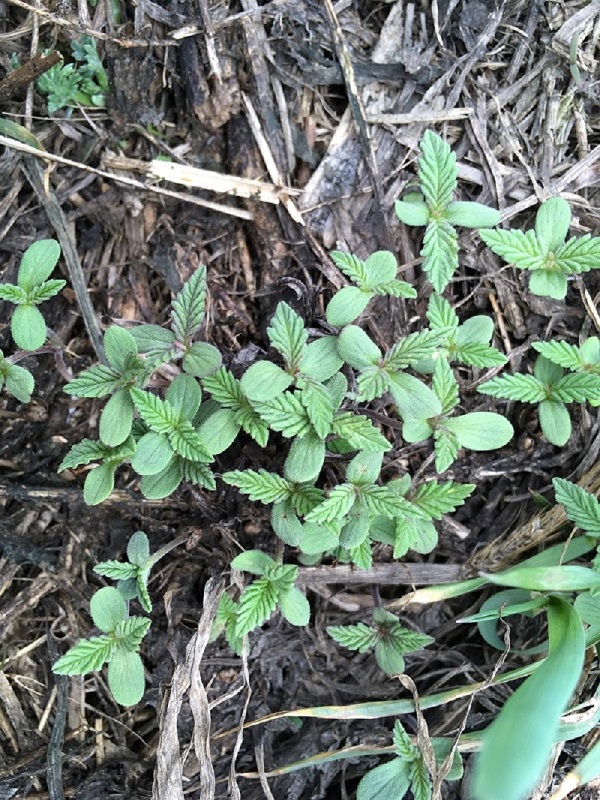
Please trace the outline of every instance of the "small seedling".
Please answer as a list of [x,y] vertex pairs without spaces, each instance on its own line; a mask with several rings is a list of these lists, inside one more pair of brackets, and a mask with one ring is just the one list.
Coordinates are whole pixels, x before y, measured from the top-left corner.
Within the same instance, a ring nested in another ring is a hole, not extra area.
[[405,415],[402,431],[404,439],[409,442],[418,442],[423,441],[433,435],[434,441],[436,471],[440,473],[446,470],[456,460],[460,447],[477,451],[487,451],[503,447],[513,437],[514,431],[510,422],[500,415],[492,412],[473,412],[456,416],[451,416],[459,401],[458,385],[451,369],[445,358],[439,357],[435,362],[432,385],[433,390],[440,403],[441,412],[434,417],[411,415]]
[[34,386],[34,378],[28,370],[13,363],[7,358],[5,358],[3,353],[0,349],[0,390],[4,386],[9,394],[12,394],[15,398],[21,402],[26,403],[30,401]]
[[420,144],[422,155],[419,161],[419,192],[409,194],[395,203],[395,210],[399,219],[407,225],[426,227],[421,254],[424,258],[423,269],[437,292],[442,293],[458,268],[458,236],[456,225],[471,228],[486,228],[496,226],[500,221],[499,211],[475,202],[454,201],[453,197],[457,184],[458,169],[456,165],[456,158],[449,145],[432,131],[427,129]]
[[37,90],[48,97],[48,110],[51,115],[61,108],[79,105],[100,108],[104,107],[109,88],[108,77],[98,56],[95,40],[85,34],[79,42],[73,41],[71,46],[74,63],[56,65],[40,76],[36,83]]
[[517,268],[531,271],[528,287],[533,294],[561,300],[567,295],[567,276],[585,272],[600,267],[600,238],[593,238],[588,234],[578,238],[566,239],[570,227],[571,213],[569,205],[562,197],[552,197],[540,206],[536,216],[535,229],[524,232],[520,230],[507,230],[481,231],[480,236],[492,251]]
[[61,657],[53,666],[55,674],[82,675],[101,669],[108,662],[108,685],[115,699],[120,705],[129,706],[137,704],[143,696],[145,683],[143,662],[139,653],[140,646],[151,624],[151,619],[138,616],[129,616],[128,602],[136,598],[147,613],[151,613],[152,607],[147,587],[150,572],[153,566],[172,549],[185,541],[183,536],[150,555],[147,535],[139,530],[130,539],[127,550],[129,562],[109,561],[100,563],[94,569],[95,573],[118,580],[117,587],[102,587],[91,597],[90,611],[94,624],[102,631],[103,635],[82,640]]
[[416,632],[401,625],[397,617],[381,608],[373,610],[373,625],[369,626],[363,623],[340,626],[331,626],[327,628],[328,634],[339,644],[351,650],[355,650],[361,653],[374,648],[376,661],[380,669],[387,675],[396,675],[404,673],[405,669],[404,654],[424,648],[434,641],[432,637]]
[[[564,374],[564,369],[541,355],[535,361],[533,375],[505,375],[494,378],[480,385],[477,391],[494,397],[520,401],[526,403],[539,404],[539,415],[542,432],[550,443],[560,447],[566,444],[571,434],[571,421],[566,404],[574,402],[583,402],[588,401],[595,405],[600,405],[600,375],[586,372]],[[557,347],[542,348],[558,357]]]
[[[357,800],[379,800],[386,799],[402,800],[410,789],[415,800],[432,800],[432,777],[425,762],[423,750],[412,740],[398,719],[394,725],[393,738],[393,750],[395,758],[367,772],[361,780],[357,790]],[[445,780],[456,781],[463,776],[463,762],[460,753],[453,746],[453,742],[450,738],[440,737],[431,737],[430,742],[437,768],[440,768],[452,752],[450,768],[445,776]]]
[[24,253],[20,265],[17,278],[17,285],[9,284],[0,284],[0,298],[16,305],[11,321],[11,332],[16,345],[25,350],[32,351],[42,347],[46,339],[46,326],[43,316],[36,306],[57,294],[66,285],[66,281],[57,279],[49,280],[50,275],[56,266],[61,252],[59,244],[53,240],[42,240],[32,244]]

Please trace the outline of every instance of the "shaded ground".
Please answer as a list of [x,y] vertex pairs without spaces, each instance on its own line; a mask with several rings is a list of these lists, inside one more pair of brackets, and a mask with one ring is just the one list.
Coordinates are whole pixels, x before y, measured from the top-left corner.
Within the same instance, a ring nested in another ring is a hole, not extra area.
[[[382,299],[371,305],[368,325],[375,338],[387,342],[420,326],[429,289],[420,271],[420,237],[394,219],[393,204],[414,178],[419,137],[429,125],[451,142],[459,160],[461,197],[500,207],[504,219],[530,226],[537,203],[558,191],[573,203],[575,233],[597,232],[599,165],[596,49],[600,26],[597,4],[581,2],[343,2],[300,0],[267,3],[121,2],[121,22],[111,17],[110,3],[46,2],[31,14],[22,1],[0,2],[0,77],[8,72],[13,52],[23,64],[37,44],[70,53],[69,43],[86,32],[96,38],[112,87],[106,110],[61,110],[49,118],[44,97],[22,86],[2,98],[3,117],[26,124],[50,154],[69,160],[46,162],[4,147],[0,159],[0,281],[13,281],[22,251],[35,239],[58,236],[78,253],[93,307],[92,329],[133,320],[162,324],[172,297],[198,262],[207,264],[210,295],[205,336],[243,365],[247,346],[265,347],[264,330],[277,301],[291,301],[313,327],[322,325],[324,305],[345,279],[326,255],[335,246],[363,257],[380,248],[398,253],[402,276],[420,290],[417,303]],[[84,474],[55,474],[69,444],[96,433],[99,404],[67,397],[51,355],[29,360],[37,386],[30,405],[0,397],[0,625],[3,665],[0,675],[0,798],[150,798],[158,753],[164,745],[168,685],[202,613],[205,581],[224,572],[241,547],[273,547],[266,516],[222,484],[214,497],[186,489],[160,503],[145,502],[126,473],[109,504],[87,509],[80,494]],[[364,584],[342,579],[333,564],[310,581],[314,623],[300,633],[276,617],[252,638],[247,671],[221,640],[208,647],[201,665],[216,736],[259,716],[287,709],[404,697],[406,691],[381,674],[372,658],[337,648],[324,631],[327,625],[361,620],[377,594],[386,602],[406,592],[406,569],[381,584],[375,569]],[[543,441],[533,407],[510,404],[507,411],[517,434],[500,453],[466,455],[449,471],[450,478],[478,484],[477,494],[442,528],[439,548],[427,559],[429,581],[443,580],[510,563],[561,530],[557,521],[526,527],[536,508],[530,493],[548,494],[552,476],[584,479],[597,488],[593,470],[600,446],[596,412],[572,407],[574,435],[562,450]],[[128,537],[140,527],[148,533],[154,548],[189,530],[190,546],[168,557],[151,583],[154,624],[144,646],[149,688],[140,706],[125,712],[113,703],[101,676],[57,682],[49,669],[55,657],[91,629],[86,609],[99,580],[91,574],[92,563],[121,555]],[[463,318],[482,311],[495,317],[498,344],[518,371],[528,369],[530,341],[555,336],[573,342],[594,332],[599,277],[591,272],[571,285],[565,304],[532,297],[520,275],[499,263],[468,231],[461,238],[461,271],[445,294]],[[453,625],[478,597],[408,613],[409,623],[436,637],[436,646],[409,659],[407,669],[422,694],[489,677],[498,654],[484,647],[476,631]],[[319,752],[357,744],[388,744],[392,721],[308,721],[282,721],[247,730],[235,762],[237,775],[279,766]],[[276,798],[350,797],[369,760],[326,764],[268,780]],[[78,372],[96,359],[74,290],[69,288],[44,307],[69,371]],[[273,202],[214,190],[214,177],[199,189],[149,179],[149,163],[162,154],[176,163],[260,181]],[[193,744],[194,718],[186,698],[176,716],[183,767],[185,796],[204,798]],[[236,738],[232,733],[211,740],[217,797],[225,797]],[[389,458],[432,477],[428,445],[406,446],[399,439]],[[509,691],[501,687],[476,697],[469,727],[485,725]],[[465,708],[457,704],[428,715],[433,734],[457,731]],[[248,442],[218,468],[256,465],[257,452]],[[256,778],[237,777],[244,798],[269,796]],[[579,31],[577,83],[570,72],[569,46]],[[1,306],[0,348],[10,353],[5,304]],[[554,773],[560,778],[579,745],[567,745]],[[465,408],[481,406],[481,396],[466,392]],[[266,452],[274,467],[283,460],[274,445]],[[382,546],[378,564],[391,564],[391,554]],[[76,261],[63,269],[72,286]],[[481,377],[465,371],[465,388]]]

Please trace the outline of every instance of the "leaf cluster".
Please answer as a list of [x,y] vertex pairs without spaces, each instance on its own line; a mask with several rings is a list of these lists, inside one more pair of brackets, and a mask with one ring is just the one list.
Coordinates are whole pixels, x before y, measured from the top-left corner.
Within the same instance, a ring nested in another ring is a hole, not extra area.
[[80,40],[71,42],[73,62],[68,64],[60,63],[43,73],[37,81],[36,86],[40,93],[47,96],[48,110],[51,115],[61,108],[79,105],[104,108],[109,88],[108,76],[97,53],[95,40],[87,35],[83,35]]

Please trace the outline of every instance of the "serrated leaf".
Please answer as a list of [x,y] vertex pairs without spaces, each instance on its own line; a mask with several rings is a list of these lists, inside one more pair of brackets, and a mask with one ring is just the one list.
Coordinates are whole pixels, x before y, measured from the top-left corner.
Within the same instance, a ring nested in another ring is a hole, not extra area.
[[319,436],[315,431],[311,430],[305,436],[294,438],[284,464],[284,474],[289,480],[297,483],[314,481],[320,473],[323,466],[326,451],[324,439]]
[[136,577],[139,568],[134,564],[126,562],[122,562],[115,560],[111,560],[99,563],[92,570],[97,574],[117,580],[122,579],[127,579],[132,577]]
[[24,289],[18,286],[11,284],[0,284],[0,299],[18,305],[24,304],[28,302],[28,292]]
[[64,388],[65,393],[75,396],[86,397],[101,397],[110,394],[114,391],[122,386],[122,377],[120,372],[104,365],[97,365],[86,370],[65,385]]
[[42,347],[46,339],[46,326],[45,321],[40,311],[33,305],[26,304],[24,305],[18,305],[14,310],[11,321],[11,334],[17,346],[24,350],[32,351]]
[[235,627],[235,635],[241,637],[263,624],[271,615],[277,604],[278,594],[270,579],[263,577],[246,587],[239,600],[238,611]]
[[445,358],[441,357],[436,359],[432,381],[432,387],[441,404],[441,409],[443,414],[450,412],[458,403],[458,384],[455,378],[452,370]]
[[583,356],[579,347],[570,344],[564,341],[554,341],[550,342],[535,342],[531,345],[538,353],[551,362],[565,368],[572,370],[581,370],[586,364],[586,360]]
[[225,483],[238,487],[240,491],[248,496],[251,501],[258,501],[266,504],[281,502],[289,498],[292,490],[288,481],[280,476],[262,469],[257,471],[249,469],[244,471],[238,470],[230,471],[223,474],[222,478]]
[[479,234],[481,238],[492,251],[503,258],[506,262],[522,269],[532,270],[543,269],[546,265],[546,255],[536,236],[535,231],[531,230],[524,232],[520,230],[480,230]]
[[112,636],[105,635],[82,640],[68,651],[53,665],[52,670],[55,674],[64,675],[83,675],[101,669],[104,663],[110,660],[116,645]]
[[365,401],[369,401],[382,396],[389,388],[390,382],[388,373],[381,366],[372,365],[365,368],[360,372],[357,378],[357,385],[359,392],[359,399]]
[[57,241],[50,239],[35,242],[27,248],[22,257],[18,273],[18,285],[28,292],[38,285],[47,280],[54,269],[60,257],[61,249]]
[[119,623],[115,631],[118,638],[122,639],[128,648],[138,650],[143,639],[147,633],[151,624],[151,620],[145,617],[133,616]]
[[435,641],[433,637],[421,633],[405,627],[398,623],[391,627],[387,635],[391,644],[399,651],[405,653],[418,651],[426,647]]
[[129,390],[135,406],[144,422],[149,428],[157,433],[169,433],[174,430],[179,421],[179,416],[168,401],[162,400],[156,395],[144,390],[137,388]]
[[371,485],[360,487],[360,496],[361,500],[371,513],[377,515],[381,515],[390,518],[406,515],[420,517],[424,517],[423,512],[411,506],[409,502],[401,496],[394,493],[384,486]]
[[424,330],[413,333],[402,339],[392,347],[386,355],[384,360],[387,369],[401,370],[416,364],[424,359],[431,357],[439,346],[442,338],[439,330]]
[[325,500],[313,509],[310,513],[306,515],[306,522],[313,522],[323,524],[344,518],[354,504],[356,497],[355,487],[350,484],[340,484],[332,489]]
[[183,479],[210,491],[216,490],[216,483],[214,474],[206,464],[187,460],[183,460],[182,468],[183,470]]
[[337,345],[338,352],[341,358],[348,364],[354,368],[360,370],[372,365],[378,365],[382,358],[382,354],[380,350],[367,334],[360,327],[353,325],[348,325],[340,334],[338,338]]
[[434,329],[447,328],[458,328],[459,322],[458,318],[448,301],[439,294],[435,292],[430,297],[426,314],[427,318]]
[[431,130],[426,130],[419,145],[423,155],[419,158],[419,172],[420,189],[425,198],[427,205],[432,212],[442,212],[451,202],[455,188],[456,190],[458,170],[456,164],[456,157],[449,144]]
[[334,411],[333,402],[331,395],[327,388],[320,383],[311,381],[301,390],[300,397],[301,401],[305,408],[312,425],[318,436],[323,439],[331,432]]
[[378,635],[376,631],[363,623],[359,623],[354,625],[340,626],[330,626],[326,629],[328,634],[339,644],[348,649],[357,651],[361,653],[366,651],[375,645],[378,639]]
[[286,437],[303,436],[311,429],[310,419],[307,412],[298,396],[289,392],[286,392],[267,402],[257,402],[253,403],[255,409],[272,430],[280,432]]
[[581,237],[569,239],[564,245],[556,250],[554,261],[556,268],[567,274],[579,274],[597,268],[600,257],[600,238],[592,238],[589,233]]
[[507,361],[506,357],[497,349],[484,344],[476,343],[467,343],[465,344],[457,344],[453,350],[452,355],[452,360],[457,360],[466,365],[481,369],[491,367],[504,365]]
[[506,375],[497,377],[483,383],[476,390],[483,394],[498,398],[517,400],[528,403],[537,403],[541,401],[546,397],[546,393],[544,385],[534,375]]
[[116,588],[108,586],[102,588],[95,592],[90,601],[90,613],[95,625],[106,634],[114,631],[118,623],[125,619],[127,612],[127,606],[122,596]]
[[535,232],[540,245],[548,252],[554,252],[564,244],[570,226],[571,212],[568,202],[560,197],[552,197],[542,203],[536,215]]
[[46,301],[55,295],[65,287],[67,282],[64,280],[57,279],[46,281],[42,284],[33,288],[29,294],[29,302],[36,304],[36,305]]
[[129,437],[132,428],[134,408],[130,390],[123,388],[118,390],[108,401],[101,412],[99,426],[99,436],[103,443],[114,448],[121,444]]
[[292,372],[298,368],[299,362],[308,339],[308,335],[301,317],[285,302],[280,302],[268,328],[267,333],[272,346],[283,356],[288,371]]
[[367,417],[349,412],[343,412],[335,415],[332,425],[332,432],[346,441],[355,449],[370,452],[387,452],[392,446]]
[[355,283],[359,285],[364,284],[367,279],[367,273],[364,262],[356,256],[351,254],[340,251],[332,251],[330,254],[331,259],[341,271]]
[[326,319],[329,324],[338,327],[342,327],[350,324],[360,316],[376,292],[352,286],[339,289],[327,305],[326,312]]
[[418,758],[410,764],[411,788],[413,796],[413,800],[431,800],[432,794],[432,785],[430,776],[422,758]]
[[58,472],[68,469],[73,469],[79,466],[88,464],[92,461],[102,459],[114,455],[114,449],[104,445],[101,441],[91,440],[86,438],[72,446],[58,468]]
[[434,431],[435,470],[439,473],[444,472],[456,459],[460,448],[458,440],[455,434],[448,430],[439,428]]
[[349,553],[351,563],[360,569],[365,570],[371,569],[373,560],[373,556],[370,538],[366,537],[358,546],[351,549]]
[[214,460],[212,455],[207,448],[199,434],[187,420],[180,420],[176,429],[169,433],[169,442],[176,453],[186,460],[204,463],[209,463]]
[[172,303],[171,317],[172,321],[172,330],[181,342],[187,343],[201,327],[204,318],[206,295],[206,267],[202,264],[188,280]]
[[241,425],[242,429],[258,443],[262,448],[266,447],[268,441],[269,431],[267,423],[261,418],[257,412],[247,404],[238,410],[235,417],[236,421]]
[[454,512],[477,487],[473,484],[461,484],[450,481],[441,484],[436,481],[429,481],[418,488],[411,498],[411,502],[433,519],[441,519],[443,515]]
[[458,233],[445,219],[434,219],[428,223],[423,240],[423,245],[420,255],[424,257],[423,268],[430,282],[438,293],[442,293],[458,268]]
[[259,361],[250,366],[241,379],[241,388],[250,401],[267,402],[278,398],[293,381],[293,377],[275,364],[269,361]]
[[305,516],[324,499],[325,495],[322,489],[309,485],[304,484],[294,486],[292,492],[290,499],[297,514],[301,516]]
[[409,735],[403,728],[399,720],[397,720],[394,725],[393,734],[393,743],[397,756],[406,761],[411,761],[420,756],[419,750],[412,742]]
[[406,298],[415,299],[417,296],[417,292],[409,283],[399,280],[394,280],[379,284],[372,290],[378,295],[401,298]]
[[116,326],[112,326],[107,329],[104,335],[103,341],[106,357],[109,364],[112,369],[121,374],[128,368],[128,362],[131,356],[137,356],[138,352],[137,344],[131,333],[123,328]]
[[293,565],[277,563],[268,568],[265,576],[269,579],[278,593],[278,597],[290,591],[293,586],[298,574],[298,567]]
[[225,368],[221,367],[219,370],[207,377],[203,378],[202,383],[203,386],[221,406],[238,411],[243,405],[245,398],[241,386],[241,382],[237,379]]
[[570,373],[561,378],[557,383],[552,386],[551,399],[566,403],[573,402],[582,402],[589,401],[597,405],[600,403],[600,376],[587,373]]
[[600,537],[600,504],[596,497],[579,486],[567,480],[554,477],[553,482],[557,502],[563,505],[567,516],[573,523],[582,529],[589,535],[597,538]]
[[137,704],[143,697],[145,686],[144,666],[139,653],[119,648],[114,654],[108,666],[108,684],[114,698],[119,704],[127,707]]

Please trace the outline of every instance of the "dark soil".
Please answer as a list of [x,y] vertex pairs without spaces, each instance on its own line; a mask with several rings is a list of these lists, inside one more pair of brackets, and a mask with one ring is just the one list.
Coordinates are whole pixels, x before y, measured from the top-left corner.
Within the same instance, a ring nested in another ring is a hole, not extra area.
[[[573,233],[598,233],[600,147],[596,64],[599,18],[595,2],[452,0],[335,3],[324,1],[120,0],[120,21],[111,14],[111,2],[0,0],[0,102],[2,117],[27,126],[51,156],[48,161],[5,146],[0,153],[0,281],[14,281],[21,254],[36,239],[55,237],[78,253],[93,311],[86,328],[71,262],[59,262],[70,287],[43,306],[67,370],[74,374],[97,360],[89,332],[132,321],[165,324],[170,301],[199,262],[208,265],[209,301],[205,334],[241,372],[266,341],[265,328],[279,300],[290,302],[315,329],[323,326],[325,303],[345,280],[326,253],[336,247],[364,257],[381,248],[397,253],[403,278],[418,288],[418,302],[382,298],[371,304],[365,322],[375,339],[386,343],[420,328],[430,288],[421,271],[419,229],[407,229],[393,216],[393,203],[414,180],[420,136],[430,126],[452,143],[460,165],[460,196],[501,208],[504,221],[530,227],[539,202],[559,192],[573,204]],[[381,584],[375,568],[393,563],[383,545],[366,583],[340,577],[336,563],[305,579],[314,615],[308,629],[294,629],[277,616],[252,636],[246,664],[220,640],[206,647],[200,672],[211,708],[210,759],[195,756],[193,704],[185,693],[169,724],[167,709],[171,680],[202,615],[207,579],[223,575],[240,548],[275,548],[267,513],[220,482],[215,495],[185,488],[161,503],[142,499],[134,474],[122,470],[112,499],[97,508],[84,505],[81,490],[86,471],[56,473],[71,443],[96,435],[100,403],[63,394],[65,379],[51,353],[25,361],[36,377],[34,397],[28,405],[0,396],[0,637],[0,800],[7,798],[211,798],[352,798],[359,779],[377,758],[339,760],[268,778],[264,773],[309,756],[354,745],[388,746],[394,717],[371,720],[290,718],[249,727],[235,744],[240,723],[285,710],[409,697],[405,689],[379,671],[372,657],[341,649],[325,634],[325,626],[367,620],[373,603],[394,601],[412,588],[405,569]],[[533,406],[497,404],[515,426],[515,439],[499,452],[463,455],[448,472],[449,479],[478,484],[472,499],[440,527],[440,545],[430,556],[411,559],[430,583],[516,563],[565,533],[553,516],[541,524],[533,494],[551,498],[551,479],[557,475],[599,489],[595,468],[600,442],[597,411],[570,405],[574,434],[562,450],[544,441]],[[101,584],[90,568],[101,559],[122,557],[128,537],[139,528],[147,532],[154,549],[187,531],[191,541],[166,557],[152,579],[153,625],[143,647],[148,689],[140,706],[125,711],[113,702],[103,674],[58,680],[50,670],[55,659],[90,630],[89,598]],[[596,331],[599,277],[590,272],[571,284],[564,304],[533,297],[522,275],[500,263],[470,231],[461,235],[461,270],[445,293],[462,319],[485,312],[496,321],[496,341],[518,372],[532,364],[531,340],[556,337],[575,343]],[[403,619],[436,639],[435,645],[408,658],[407,669],[421,695],[488,678],[500,654],[485,645],[474,626],[455,626],[455,620],[479,608],[481,594],[448,603],[408,608]],[[70,55],[70,43],[84,34],[95,37],[111,86],[106,109],[75,108],[48,115],[46,100],[28,82],[6,85],[13,52],[23,65],[39,47]],[[275,185],[275,203],[225,192],[152,180],[148,164],[162,154],[178,164]],[[280,441],[261,454],[249,439],[222,458],[216,471],[254,466],[277,469],[284,460]],[[405,445],[398,436],[389,460],[421,478],[434,477],[429,445]],[[486,725],[511,690],[503,685],[476,695],[466,730]],[[466,700],[427,713],[432,735],[455,735],[466,711]],[[580,743],[568,743],[539,796],[546,798],[583,751]],[[464,409],[495,407],[472,389],[482,374],[464,371]],[[0,304],[0,348],[13,353],[8,325],[10,308]],[[570,74],[569,46],[577,30],[579,80]],[[160,758],[169,751],[181,755],[182,775]],[[524,647],[544,636],[535,626],[522,634]],[[214,793],[204,778],[210,760],[217,780]],[[457,784],[444,784],[445,797],[463,797]],[[408,714],[402,721],[414,733],[416,720]],[[523,663],[511,654],[504,669]]]

